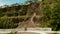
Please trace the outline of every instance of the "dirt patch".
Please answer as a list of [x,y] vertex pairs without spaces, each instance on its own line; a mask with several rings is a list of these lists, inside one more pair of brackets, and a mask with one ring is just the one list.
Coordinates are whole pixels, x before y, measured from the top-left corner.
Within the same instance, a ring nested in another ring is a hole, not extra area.
[[40,33],[36,33],[28,32],[21,32],[17,34],[38,34]]

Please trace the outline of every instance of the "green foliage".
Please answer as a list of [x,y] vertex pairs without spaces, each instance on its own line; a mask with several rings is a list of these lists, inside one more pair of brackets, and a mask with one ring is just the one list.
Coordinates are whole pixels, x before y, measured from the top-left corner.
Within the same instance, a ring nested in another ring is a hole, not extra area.
[[[34,9],[33,11],[34,5],[33,6],[27,5],[20,5],[17,3],[15,4],[10,5],[12,6],[7,5],[3,5],[6,7],[4,8],[0,8],[0,28],[4,29],[5,27],[5,29],[10,28],[16,28],[17,27],[19,22],[27,21],[30,17],[27,16],[27,17],[18,18],[20,17],[21,16],[26,16],[28,14],[28,15],[32,15],[34,11]],[[33,4],[33,2],[36,2],[38,0],[30,0],[32,1],[28,1],[28,2]],[[17,18],[15,18],[16,16]],[[18,16],[19,16],[19,17],[18,17]]]
[[[56,7],[53,18],[52,19],[54,20],[52,24],[51,22],[51,24],[53,28],[53,30],[59,30],[60,29],[59,25],[60,27],[60,6],[59,3]],[[54,25],[53,26],[53,24],[54,24]]]
[[16,3],[14,4],[10,5],[12,6],[18,6],[20,4]]
[[[0,11],[0,28],[16,28],[18,26],[17,24],[18,24],[18,22],[23,22],[23,21],[27,21],[30,17],[15,18],[16,16],[26,16],[27,14],[30,16],[30,15],[32,15],[33,13],[35,13],[35,8],[36,8],[36,6],[38,6],[38,3],[36,3],[38,0],[29,0],[26,3],[32,3],[28,5],[20,5],[16,3],[16,4],[11,5],[11,7],[8,8],[8,6],[5,5],[6,7],[2,9],[2,8],[0,8],[1,11]],[[42,7],[40,9],[38,9],[38,11],[36,11],[36,13],[40,13],[40,11],[41,11],[41,13],[43,13],[43,17],[40,17],[39,22],[40,22],[40,24],[42,23],[42,25],[44,25],[45,26],[46,25],[46,27],[51,27],[52,28],[52,30],[56,30],[57,31],[57,30],[60,30],[60,0],[42,0],[42,2],[40,2],[42,4],[39,7]],[[13,16],[14,17],[9,19],[9,18],[7,18],[3,16],[8,16],[8,17],[12,17]],[[36,18],[34,18],[34,21],[38,20]],[[41,10],[39,11],[39,10]],[[7,14],[5,15],[5,14]],[[44,25],[44,24],[46,24]],[[34,2],[35,2],[35,3]],[[10,10],[11,10],[11,11]],[[10,12],[9,11],[10,11]],[[40,14],[39,14],[40,15]]]
[[[59,28],[60,24],[60,3],[58,2],[56,2],[56,0],[53,1],[55,2],[53,2],[50,4],[44,4],[47,6],[44,10],[45,17],[46,16],[49,20],[46,22],[49,24],[46,24],[47,26],[52,28],[52,30],[56,30],[54,31],[60,30],[60,26]],[[47,3],[48,3],[48,2],[47,1]]]
[[22,7],[20,11],[19,9],[19,13],[22,17],[22,15],[26,15],[27,13],[27,11],[25,7]]
[[5,17],[1,17],[0,20],[0,28],[5,29],[12,28],[16,28],[18,25],[17,24],[12,22],[12,21],[8,19],[4,16]]
[[19,19],[17,18],[12,18],[12,22],[15,23],[19,23]]
[[10,33],[6,33],[9,34],[17,34],[17,32],[13,32],[15,33],[12,32]]
[[26,4],[36,2],[39,0],[28,0],[24,3]]
[[4,16],[5,14],[1,12],[0,13],[0,17]]

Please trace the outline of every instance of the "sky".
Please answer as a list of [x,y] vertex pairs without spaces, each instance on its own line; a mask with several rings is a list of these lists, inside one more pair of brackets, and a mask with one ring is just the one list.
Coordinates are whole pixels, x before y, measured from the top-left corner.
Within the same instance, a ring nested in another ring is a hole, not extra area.
[[19,3],[20,4],[25,2],[26,1],[28,0],[0,0],[0,6],[2,6],[6,4],[7,5],[16,4],[14,3]]

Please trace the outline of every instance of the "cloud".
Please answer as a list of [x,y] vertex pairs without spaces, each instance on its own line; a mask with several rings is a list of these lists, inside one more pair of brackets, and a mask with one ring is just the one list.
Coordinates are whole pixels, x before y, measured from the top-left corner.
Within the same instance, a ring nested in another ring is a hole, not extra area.
[[0,2],[0,6],[6,5],[6,3],[2,2]]

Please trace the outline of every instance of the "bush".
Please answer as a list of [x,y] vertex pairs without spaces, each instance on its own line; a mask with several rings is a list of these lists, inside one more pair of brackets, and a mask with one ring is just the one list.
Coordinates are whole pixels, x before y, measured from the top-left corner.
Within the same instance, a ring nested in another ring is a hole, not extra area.
[[5,17],[1,17],[0,20],[0,28],[5,29],[12,28],[16,28],[18,25],[15,23],[11,21],[13,20],[9,20]]
[[[45,8],[44,11],[45,17],[46,15],[48,19],[49,19],[47,23],[49,24],[46,24],[47,26],[53,28],[51,29],[56,31],[60,30],[60,26],[59,28],[60,24],[60,3],[59,2],[55,2],[58,4],[51,3],[55,6],[51,6],[47,5],[49,6]],[[55,7],[53,9],[49,8],[51,7]]]
[[6,33],[9,34],[17,34],[17,32],[13,32],[15,33],[12,32],[10,33]]

